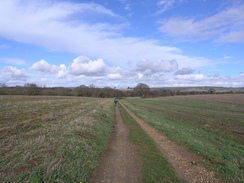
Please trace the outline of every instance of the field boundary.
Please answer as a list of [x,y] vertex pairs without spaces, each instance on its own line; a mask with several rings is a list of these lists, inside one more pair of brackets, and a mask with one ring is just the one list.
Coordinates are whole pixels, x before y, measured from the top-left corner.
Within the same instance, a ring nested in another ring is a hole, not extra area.
[[206,160],[188,151],[187,151],[186,147],[180,145],[175,142],[170,141],[163,133],[160,133],[154,128],[145,123],[144,121],[139,118],[132,112],[123,104],[120,102],[122,106],[134,119],[155,143],[158,147],[164,156],[167,158],[174,168],[176,172],[179,177],[187,182],[214,182],[218,183],[223,182],[223,181],[214,177],[214,172],[210,172],[208,171],[202,166],[198,163],[201,162],[206,161]]

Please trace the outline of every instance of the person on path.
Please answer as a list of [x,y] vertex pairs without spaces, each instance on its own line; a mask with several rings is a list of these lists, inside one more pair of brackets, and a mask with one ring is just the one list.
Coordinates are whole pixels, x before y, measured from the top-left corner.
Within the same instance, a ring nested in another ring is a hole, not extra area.
[[116,106],[118,101],[116,97],[114,100],[114,106]]

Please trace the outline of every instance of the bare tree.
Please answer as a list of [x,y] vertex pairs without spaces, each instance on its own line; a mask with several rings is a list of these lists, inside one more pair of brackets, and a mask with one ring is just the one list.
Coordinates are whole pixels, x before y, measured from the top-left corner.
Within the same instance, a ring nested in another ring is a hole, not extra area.
[[74,91],[75,91],[75,95],[80,96],[88,96],[89,91],[89,87],[84,85],[79,85],[81,86],[76,87]]
[[31,83],[27,83],[26,85],[25,83],[25,87],[28,95],[40,95],[41,93],[41,88],[39,87],[35,84]]

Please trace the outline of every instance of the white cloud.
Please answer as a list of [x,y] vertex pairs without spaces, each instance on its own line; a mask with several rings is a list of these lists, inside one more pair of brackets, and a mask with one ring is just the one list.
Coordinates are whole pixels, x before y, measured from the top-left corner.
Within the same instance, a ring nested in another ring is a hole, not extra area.
[[152,15],[156,16],[154,15],[159,15],[176,7],[177,5],[187,2],[187,0],[160,0],[156,3],[158,10]]
[[42,60],[33,64],[32,67],[30,67],[31,70],[35,70],[41,72],[42,74],[51,73],[56,73],[58,71],[58,67],[57,66],[48,64],[45,60],[42,59]]
[[140,80],[143,76],[143,74],[139,73],[138,72],[138,77]]
[[24,69],[18,69],[15,67],[11,66],[7,66],[3,68],[1,73],[0,74],[0,78],[1,82],[8,84],[14,84],[18,85],[24,81],[26,81],[30,76],[30,75],[26,73]]
[[234,58],[234,57],[226,55],[225,57],[224,55],[224,59],[230,59]]
[[214,75],[192,74],[184,75],[178,75],[174,77],[168,74],[162,74],[156,73],[151,75],[143,76],[145,75],[139,73],[136,78],[130,79],[130,86],[136,85],[137,83],[142,82],[147,84],[151,87],[176,86],[174,87],[181,86],[215,86],[236,87],[243,87],[244,85],[244,75],[234,76],[233,77],[216,74]]
[[[73,73],[67,72],[63,73],[62,69],[55,73],[54,77],[50,78],[50,77],[31,78],[30,81],[30,75],[26,73],[24,69],[19,69],[11,66],[5,67],[0,75],[0,82],[9,85],[20,85],[26,83],[35,83],[39,85],[52,86],[77,86],[82,84],[87,85],[93,84],[98,87],[110,86],[111,87],[124,88],[129,86],[132,87],[136,85],[137,83],[142,82],[147,84],[151,87],[174,86],[216,86],[239,87],[244,86],[244,74],[242,73],[237,76],[226,76],[218,74],[212,75],[197,74],[177,75],[173,75],[169,72],[159,72],[154,67],[150,74],[146,72],[148,71],[141,72],[133,70],[124,71],[119,68],[110,68],[106,66],[105,72],[103,71],[99,74],[95,72],[95,70],[100,73],[99,69],[99,65],[100,64],[96,65],[96,60],[92,61],[87,58],[83,57],[79,57],[73,60],[79,60],[77,68],[83,68],[81,67],[84,63],[88,64],[94,64],[94,69],[92,72],[84,71],[86,73]],[[66,66],[62,64],[60,67],[66,69]],[[43,72],[46,74],[50,74],[51,73]],[[186,69],[181,69],[182,72]],[[78,63],[74,61],[73,64]],[[72,67],[70,66],[67,70],[68,70]]]
[[192,74],[196,71],[195,70],[189,67],[185,68],[180,69],[182,70],[177,70],[175,73],[175,75],[185,75]]
[[79,56],[73,60],[73,63],[67,68],[65,64],[61,64],[60,66],[52,65],[47,62],[44,60],[42,60],[33,64],[30,68],[30,70],[34,70],[39,72],[43,75],[48,74],[54,76],[58,78],[64,78],[68,75],[79,76],[83,75],[84,76],[94,76],[92,77],[99,76],[104,76],[108,74],[113,74],[109,76],[111,77],[111,78],[116,76],[116,72],[120,72],[120,68],[111,68],[106,65],[102,59],[95,60],[93,61],[88,58],[84,56]]
[[59,68],[59,70],[57,76],[59,78],[64,78],[65,77],[67,73],[66,66],[63,64],[61,64]]
[[187,80],[188,84],[190,81],[190,83],[194,81],[201,81],[202,79],[202,82],[205,77],[203,74],[198,74],[194,75],[192,74],[190,75],[177,75],[175,79],[178,80],[184,80],[186,82]]
[[130,11],[131,11],[131,8],[129,4],[127,4],[124,8],[125,10]]
[[232,6],[227,9],[220,12],[212,16],[203,18],[202,19],[181,17],[173,17],[169,19],[165,19],[161,21],[161,25],[159,29],[162,32],[170,36],[174,36],[188,40],[198,40],[213,39],[218,41],[227,42],[244,42],[244,38],[243,34],[244,28],[244,4],[236,6]]
[[79,9],[79,13],[83,13],[85,14],[92,13],[96,13],[103,14],[109,16],[116,17],[120,17],[120,16],[116,14],[112,11],[106,8],[105,7],[95,3],[79,3],[78,5]]
[[119,80],[123,78],[121,74],[120,73],[117,73],[113,74],[108,74],[109,79],[115,80]]
[[0,62],[3,62],[8,64],[19,65],[26,65],[27,64],[25,60],[20,59],[10,58],[0,57]]
[[217,41],[222,42],[227,42],[240,43],[244,42],[244,30],[240,30],[242,31],[236,31],[225,34],[224,34],[217,39]]
[[172,7],[175,2],[175,0],[161,0],[157,2],[157,6],[161,9],[154,14],[154,15],[158,15],[166,11]]
[[178,64],[176,60],[166,60],[150,61],[145,59],[140,62],[139,61],[134,69],[134,70],[144,74],[145,75],[149,75],[160,72],[170,72],[174,71],[178,69]]
[[103,59],[98,59],[93,61],[88,58],[84,56],[80,56],[76,58],[75,58],[70,66],[66,66],[65,64],[61,64],[60,66],[52,65],[47,62],[44,60],[42,60],[33,64],[29,69],[32,70],[40,72],[43,75],[49,75],[55,78],[66,79],[70,81],[87,80],[98,80],[106,79],[106,77],[109,79],[115,80],[122,79],[122,73],[121,68],[117,67],[109,67],[104,63]]
[[59,67],[54,65],[51,65],[44,60],[42,58],[42,60],[33,64],[30,68],[30,70],[34,70],[40,72],[42,74],[47,74],[56,75],[58,78],[62,78],[66,76],[66,66],[63,64],[62,63]]
[[49,49],[49,50],[69,52],[94,58],[103,58],[106,62],[126,67],[128,61],[137,62],[143,59],[158,60],[164,59],[169,60],[176,59],[180,67],[186,67],[193,62],[194,67],[198,67],[209,64],[209,60],[202,58],[193,58],[180,54],[180,49],[168,46],[161,46],[159,41],[151,39],[144,39],[133,37],[122,37],[119,30],[124,28],[126,26],[126,22],[112,24],[101,22],[97,23],[89,22],[89,17],[85,20],[79,16],[85,16],[86,14],[79,13],[86,10],[94,10],[91,12],[92,16],[100,18],[101,17],[97,13],[112,17],[116,19],[120,22],[121,18],[108,9],[97,4],[79,4],[67,2],[56,1],[55,3],[43,1],[28,1],[23,5],[19,4],[20,1],[16,0],[10,0],[8,1],[0,1],[0,36],[8,39],[41,46]]
[[[233,83],[241,85],[243,77],[241,76],[234,77],[220,76],[207,76],[199,74],[194,75],[193,72],[197,68],[210,65],[213,61],[202,57],[190,57],[182,54],[181,49],[171,46],[162,46],[162,42],[152,39],[145,39],[137,37],[128,37],[121,35],[122,30],[129,24],[121,16],[101,5],[93,3],[71,3],[71,1],[56,1],[9,0],[7,1],[0,1],[0,37],[11,40],[41,46],[53,51],[63,51],[87,56],[88,57],[81,56],[76,58],[71,65],[52,65],[44,60],[35,63],[29,68],[39,72],[43,75],[50,75],[55,78],[48,79],[51,86],[57,85],[72,86],[83,84],[89,85],[93,83],[97,86],[108,85],[104,83],[114,83],[119,79],[121,85],[136,84],[144,81],[156,86],[190,84],[197,85],[197,83],[207,85],[220,82],[229,84]],[[195,18],[174,17],[170,19],[162,21],[161,31],[169,35],[192,40],[213,39],[217,41],[234,42],[243,41],[243,5],[237,7],[233,7],[220,12],[213,16],[200,19]],[[13,67],[9,70],[13,70],[1,74],[1,78],[16,78],[25,79],[29,75],[24,71]],[[158,7],[162,12],[172,7],[177,1],[170,0],[166,1],[158,1]],[[26,62],[16,59],[7,59],[2,58],[2,62],[13,64],[23,64]],[[104,23],[105,19],[112,19],[111,23]],[[92,60],[89,58],[96,58]]]
[[[76,86],[81,83],[86,85],[93,84],[102,87],[108,83],[110,83],[109,87],[110,86],[123,87],[127,86],[135,85],[139,82],[144,82],[150,84],[154,86],[158,86],[166,84],[171,85],[175,85],[178,83],[183,83],[188,84],[197,82],[201,83],[205,79],[204,75],[193,75],[191,74],[194,70],[190,68],[183,68],[176,72],[182,72],[189,75],[177,75],[176,77],[172,77],[173,72],[175,72],[178,68],[178,64],[176,60],[159,60],[154,62],[145,59],[137,63],[135,66],[128,70],[122,70],[121,68],[117,67],[112,68],[107,66],[102,59],[92,60],[84,56],[79,56],[73,60],[73,63],[69,66],[65,66],[63,63],[59,66],[52,65],[48,63],[44,60],[34,63],[30,69],[37,71],[43,74],[43,75],[47,74],[56,77],[56,79],[41,81],[41,83],[36,82],[41,85],[45,84],[49,86],[61,85],[70,86]],[[55,80],[58,78],[63,78],[63,82]],[[119,81],[119,84],[115,83]]]
[[235,87],[240,87],[244,86],[244,75],[240,74],[239,76],[226,76],[217,74],[208,76],[201,74],[192,74],[190,75],[177,75],[174,80],[174,82],[178,84],[182,83],[186,86],[192,86],[196,85],[203,86],[218,86]]
[[93,61],[88,59],[88,58],[84,56],[80,56],[75,59],[74,60],[72,64],[69,68],[69,74],[74,75],[89,75],[98,76],[105,75],[107,71],[108,67],[105,64],[103,60],[104,59],[100,59]]

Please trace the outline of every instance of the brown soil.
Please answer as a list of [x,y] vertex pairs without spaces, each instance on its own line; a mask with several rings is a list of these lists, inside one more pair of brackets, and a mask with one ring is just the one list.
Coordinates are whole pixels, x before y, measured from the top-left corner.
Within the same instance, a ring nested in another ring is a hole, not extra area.
[[140,119],[123,105],[122,105],[125,109],[137,122],[154,141],[161,151],[163,155],[167,158],[174,168],[178,176],[179,177],[183,179],[187,182],[194,183],[206,182],[211,183],[217,183],[222,182],[224,181],[214,178],[214,173],[212,172],[207,171],[203,166],[199,165],[199,162],[202,162],[207,161],[195,154],[191,153],[184,147],[176,143],[171,141],[163,134],[158,132],[157,130],[150,126]]
[[115,125],[112,133],[110,139],[108,146],[103,154],[98,167],[95,170],[90,181],[92,183],[120,183],[124,182],[133,183],[137,183],[141,182],[141,175],[139,171],[140,165],[140,159],[135,155],[136,148],[133,144],[129,142],[128,137],[128,130],[126,126],[123,122],[118,107],[115,107]]

